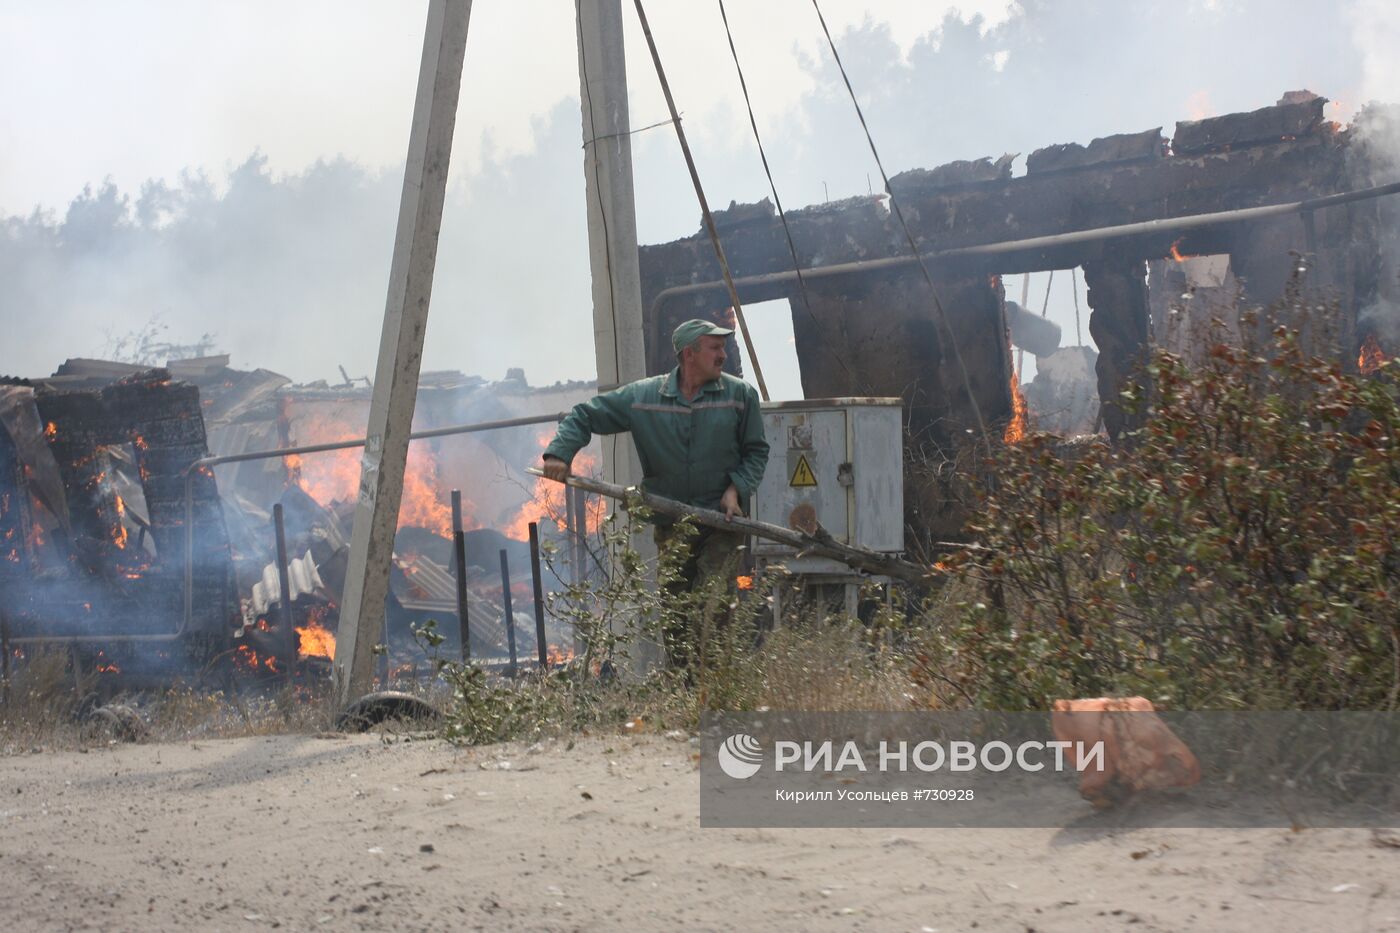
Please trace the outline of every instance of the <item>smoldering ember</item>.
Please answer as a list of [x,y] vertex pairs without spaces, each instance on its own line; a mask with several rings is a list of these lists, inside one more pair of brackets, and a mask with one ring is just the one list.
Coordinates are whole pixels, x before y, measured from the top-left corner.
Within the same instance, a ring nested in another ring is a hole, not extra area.
[[[805,276],[799,284],[772,203],[735,204],[714,214],[741,301],[789,299],[804,394],[809,398],[899,397],[905,412],[904,518],[912,542],[957,539],[968,516],[955,463],[974,438],[978,415],[1010,443],[1031,429],[1118,438],[1138,423],[1117,401],[1155,345],[1190,355],[1206,346],[1210,321],[1236,292],[1263,306],[1297,286],[1331,296],[1346,365],[1370,372],[1395,353],[1400,332],[1395,203],[1374,185],[1391,165],[1375,142],[1400,125],[1396,108],[1369,107],[1347,128],[1324,120],[1325,97],[1293,91],[1259,111],[1179,123],[1169,140],[1159,128],[1039,149],[1027,156],[1025,175],[1012,176],[1013,156],[907,170],[890,182],[938,284],[946,333],[882,194],[793,210],[786,218]],[[324,675],[333,650],[361,460],[359,447],[241,461],[243,454],[363,439],[371,381],[300,385],[267,370],[243,368],[224,356],[171,360],[162,368],[72,358],[51,375],[6,376],[0,423],[0,580],[10,652],[62,643],[107,692],[221,672],[236,677]],[[422,373],[413,425],[417,431],[543,416],[540,423],[417,441],[409,452],[386,617],[385,665],[414,667],[412,627],[437,618],[450,652],[459,651],[450,490],[461,484],[474,657],[500,660],[508,654],[497,555],[509,555],[521,656],[535,656],[526,525],[535,520],[563,547],[557,569],[569,580],[595,560],[578,543],[597,530],[604,503],[588,496],[579,520],[560,486],[522,473],[553,434],[553,417],[593,394],[597,384],[578,382],[533,388],[518,368],[497,382],[453,372]],[[647,370],[668,371],[671,329],[689,317],[725,318],[731,302],[705,230],[683,240],[640,248]],[[1083,267],[1087,345],[1068,343],[1058,327],[1005,295],[1007,275]],[[284,515],[292,639],[282,621],[273,507]],[[546,627],[549,656],[565,660],[575,653],[574,633],[552,617]],[[1037,360],[1037,378],[1022,386],[1014,360],[1028,350]]]

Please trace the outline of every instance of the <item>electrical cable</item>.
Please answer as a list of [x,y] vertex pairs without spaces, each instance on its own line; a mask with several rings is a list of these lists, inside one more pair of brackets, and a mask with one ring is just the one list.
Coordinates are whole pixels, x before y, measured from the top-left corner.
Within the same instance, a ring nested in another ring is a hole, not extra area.
[[990,455],[992,442],[975,395],[964,359],[949,321],[923,257],[919,250],[894,193],[845,68],[821,10],[818,0],[811,1],[836,63],[843,79],[890,199],[891,208],[898,221],[930,292],[937,315],[946,332],[968,396],[968,400],[982,438]]
[[751,338],[736,287],[698,173],[651,30],[641,0],[633,1],[677,135],[702,212],[703,219],[711,240],[728,291],[735,316],[748,351],[762,400],[769,401],[769,395],[753,342]]
[[[757,125],[744,73],[738,57],[736,48],[723,0],[717,0],[719,9],[738,77],[753,134],[781,223],[792,260],[802,302],[808,316],[819,332],[821,327],[811,307],[804,277],[792,234],[770,167]],[[829,351],[830,355],[835,359],[854,386],[854,375],[839,354]]]

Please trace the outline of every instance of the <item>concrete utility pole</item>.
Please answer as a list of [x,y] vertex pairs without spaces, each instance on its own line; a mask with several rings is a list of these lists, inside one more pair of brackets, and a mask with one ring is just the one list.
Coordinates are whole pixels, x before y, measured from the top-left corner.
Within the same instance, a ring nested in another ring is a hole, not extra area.
[[[578,27],[583,140],[597,377],[601,392],[646,376],[639,257],[636,227],[621,0],[578,0]],[[638,484],[644,475],[629,435],[602,436],[603,480],[626,487]],[[634,656],[640,671],[655,666],[660,656],[659,646],[644,641]],[[650,536],[638,536],[632,544],[644,559],[656,556]],[[586,518],[579,516],[580,527],[586,527]]]
[[[596,363],[600,391],[646,376],[638,247],[634,200],[621,0],[580,0],[578,7],[579,50],[588,231],[591,269]],[[603,438],[604,479],[622,485],[633,485],[642,478],[639,461],[629,437],[615,435]]]
[[382,629],[389,574],[421,362],[471,6],[470,0],[430,0],[385,310],[340,619],[334,668],[337,698],[343,707],[367,691],[372,681],[373,646]]

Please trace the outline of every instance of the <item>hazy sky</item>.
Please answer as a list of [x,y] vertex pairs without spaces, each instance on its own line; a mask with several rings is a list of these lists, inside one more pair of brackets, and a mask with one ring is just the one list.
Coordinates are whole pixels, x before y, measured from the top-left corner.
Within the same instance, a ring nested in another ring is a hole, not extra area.
[[[0,274],[1,374],[45,375],[68,356],[93,355],[159,314],[173,340],[212,333],[240,368],[267,367],[303,380],[372,372],[426,7],[424,0],[246,0],[218,3],[0,0]],[[824,5],[891,171],[1148,128],[1181,119],[1268,105],[1286,90],[1306,86],[1338,102],[1328,113],[1342,119],[1369,97],[1400,99],[1392,50],[1400,46],[1395,4],[1384,0],[1177,0],[1168,4],[1114,0],[974,0],[953,5],[915,0],[825,0]],[[574,12],[565,0],[479,0],[473,5],[448,207],[424,365],[500,377],[508,366],[524,366],[532,383],[593,376]],[[835,76],[809,0],[730,0],[727,6],[782,196],[790,207],[865,191],[874,169]],[[767,195],[716,6],[702,0],[651,0],[647,8],[713,204]],[[641,241],[670,240],[698,229],[698,209],[668,128],[634,137]],[[624,5],[633,127],[661,120],[665,109],[629,2]],[[759,325],[761,353],[780,396],[795,386],[787,324],[771,313]],[[1066,276],[1058,276],[1051,312],[1074,331]],[[110,198],[69,202],[111,180]]]
[[[243,0],[201,3],[178,0],[65,0],[56,4],[0,1],[0,86],[8,88],[0,112],[0,212],[24,213],[37,202],[60,208],[83,186],[110,176],[124,189],[198,165],[217,172],[243,161],[255,146],[267,154],[272,171],[297,171],[316,159],[339,155],[374,166],[396,165],[404,156],[427,7],[425,0]],[[562,100],[578,98],[574,5],[566,0],[478,0],[473,6],[452,166],[458,174],[479,171],[486,153],[505,156],[528,152],[536,142],[535,124]],[[749,131],[735,108],[734,73],[715,4],[704,0],[651,0],[648,11],[677,99],[698,134]],[[746,65],[756,108],[771,114],[790,109],[813,83],[798,58],[818,54],[820,35],[809,0],[731,0],[726,7],[739,40],[753,50]],[[887,24],[904,50],[939,23],[946,3],[913,1],[827,0],[822,8],[835,32],[872,18]],[[664,104],[629,1],[624,6],[634,126],[664,118]],[[976,0],[955,5],[995,26],[1011,12],[1009,0]]]

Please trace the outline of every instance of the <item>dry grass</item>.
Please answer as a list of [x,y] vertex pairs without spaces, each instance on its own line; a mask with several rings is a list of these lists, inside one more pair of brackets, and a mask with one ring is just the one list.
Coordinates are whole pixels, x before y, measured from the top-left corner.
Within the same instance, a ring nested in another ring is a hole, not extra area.
[[[94,706],[127,707],[139,718],[139,741],[170,742],[292,733],[309,734],[333,729],[337,710],[329,684],[250,688],[240,692],[197,689],[188,685],[176,685],[159,692],[113,693],[98,701],[98,675],[89,674],[75,680],[66,649],[36,650],[12,666],[7,703],[0,699],[0,755],[24,754],[37,749],[79,749],[131,740],[110,723],[86,715]],[[405,681],[391,683],[390,688],[417,694],[442,694],[442,688]],[[386,724],[384,731],[394,731],[395,726]]]
[[[751,614],[746,624],[726,628],[707,646],[705,667],[689,675],[661,670],[645,678],[600,679],[577,668],[511,682],[487,675],[473,685],[447,678],[458,695],[451,697],[447,683],[396,682],[390,687],[421,695],[449,713],[448,738],[471,743],[551,734],[695,728],[703,710],[788,710],[831,711],[927,709],[938,704],[916,657],[908,649],[891,647],[896,619],[880,617],[869,625],[849,620],[817,620],[817,613],[790,612],[783,628],[756,639]],[[336,708],[328,683],[315,687],[247,687],[240,692],[176,685],[159,692],[104,694],[106,704],[129,707],[140,720],[142,741],[170,742],[290,733],[312,734],[334,728]],[[92,673],[75,682],[65,650],[32,653],[12,670],[9,704],[0,705],[0,754],[23,754],[35,748],[83,748],[126,740],[111,725],[88,718],[100,685]]]
[[905,655],[872,644],[870,634],[863,626],[840,624],[809,630],[784,629],[769,636],[759,652],[758,665],[763,674],[755,697],[756,705],[781,710],[843,711],[858,710],[905,710],[923,707],[921,694],[911,677]]

